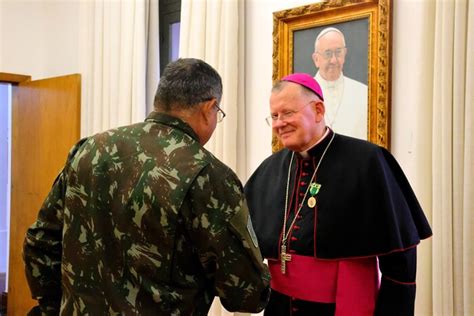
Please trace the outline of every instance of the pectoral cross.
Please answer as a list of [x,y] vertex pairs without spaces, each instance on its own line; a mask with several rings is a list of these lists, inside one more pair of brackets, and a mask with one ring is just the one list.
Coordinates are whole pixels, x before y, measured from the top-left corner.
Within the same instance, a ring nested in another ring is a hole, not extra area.
[[283,243],[282,242],[281,249],[280,259],[281,261],[281,270],[282,274],[286,274],[286,262],[292,261],[291,260],[291,255],[287,254],[286,251],[286,245]]

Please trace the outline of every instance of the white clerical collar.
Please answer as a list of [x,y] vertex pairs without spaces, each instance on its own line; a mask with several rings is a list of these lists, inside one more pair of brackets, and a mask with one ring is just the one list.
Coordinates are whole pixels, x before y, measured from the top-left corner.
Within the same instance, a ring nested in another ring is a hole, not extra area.
[[332,88],[340,85],[343,84],[344,80],[343,77],[344,79],[343,73],[340,74],[339,78],[334,81],[330,81],[326,80],[321,76],[320,71],[318,71],[314,78],[315,78],[317,82],[327,88]]
[[300,152],[299,153],[303,159],[305,159],[309,157],[309,155],[308,151],[310,150],[321,142],[326,138],[329,133],[330,129],[327,127],[326,126],[326,130],[323,136],[318,140],[314,144],[304,151]]

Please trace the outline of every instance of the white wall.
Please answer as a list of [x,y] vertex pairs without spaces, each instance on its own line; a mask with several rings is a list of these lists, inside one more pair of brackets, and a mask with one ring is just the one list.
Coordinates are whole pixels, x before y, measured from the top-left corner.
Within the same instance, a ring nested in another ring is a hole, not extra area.
[[[431,123],[430,116],[426,114],[432,105],[431,95],[419,94],[424,86],[431,84],[430,62],[433,51],[433,26],[429,17],[434,8],[432,1],[396,0],[393,9],[392,104],[392,126],[391,135],[392,151],[405,171],[429,218],[431,214],[431,172],[430,168],[431,146]],[[0,71],[31,75],[35,79],[77,72],[79,63],[78,49],[79,27],[78,23],[79,1],[51,0],[0,0]],[[271,153],[271,131],[263,120],[268,114],[268,101],[272,78],[272,48],[273,12],[315,2],[311,0],[246,0],[246,6],[246,105],[247,109],[246,122],[247,177],[252,173],[261,161]],[[417,298],[417,315],[431,315],[431,267],[430,242],[424,242],[420,248]]]
[[30,75],[33,80],[74,73],[78,72],[79,59],[78,52],[79,27],[78,22],[79,15],[78,4],[80,0],[75,1],[55,0],[0,0],[0,36],[2,44],[0,48],[0,71],[12,73]]
[[[3,30],[4,26],[3,27],[4,22],[3,13],[4,8],[3,10],[4,5],[0,2],[0,36],[2,36],[1,38],[3,38]],[[3,40],[0,40],[0,71],[2,71],[3,50],[4,42]]]
[[[429,91],[433,83],[434,27],[434,18],[435,6],[434,1],[420,1],[404,0],[395,2],[393,27],[392,86],[392,152],[395,156],[404,170],[430,222],[432,217],[431,193],[432,183],[431,157],[432,153],[432,125],[431,112],[433,102],[432,95],[422,91]],[[432,239],[422,242],[418,250],[417,298],[416,305],[416,315],[432,315]]]

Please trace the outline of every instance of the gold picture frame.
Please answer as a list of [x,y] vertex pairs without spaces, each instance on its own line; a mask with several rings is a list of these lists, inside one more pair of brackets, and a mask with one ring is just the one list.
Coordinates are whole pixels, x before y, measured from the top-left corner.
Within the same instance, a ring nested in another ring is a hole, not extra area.
[[[365,78],[367,87],[367,140],[389,149],[390,143],[391,82],[391,0],[330,0],[325,2],[315,3],[273,13],[273,83],[293,72],[308,72],[312,70],[302,71],[300,67],[306,67],[299,56],[307,56],[309,48],[314,50],[314,42],[317,32],[323,28],[336,26],[339,30],[344,27],[350,32],[358,29],[362,30],[351,41],[359,46],[358,61],[354,58],[353,63],[354,73],[362,77],[366,68]],[[273,152],[281,149],[281,144],[273,136],[272,145]],[[344,68],[344,77],[346,74],[347,59]],[[308,40],[308,35],[312,33],[312,40]],[[313,63],[313,74],[317,71]],[[350,50],[349,44],[346,35],[346,43]],[[312,62],[311,55],[306,58]],[[365,62],[364,49],[366,56],[366,64]],[[362,67],[362,71],[356,71]]]

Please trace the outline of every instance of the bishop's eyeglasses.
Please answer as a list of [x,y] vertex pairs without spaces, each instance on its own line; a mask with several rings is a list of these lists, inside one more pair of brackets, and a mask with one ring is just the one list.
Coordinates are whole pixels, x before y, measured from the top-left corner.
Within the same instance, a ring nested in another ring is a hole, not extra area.
[[269,116],[265,118],[266,123],[271,127],[273,123],[277,121],[278,120],[283,121],[287,121],[297,113],[304,109],[306,106],[314,102],[316,100],[312,100],[297,110],[290,110],[277,114],[272,114]]
[[342,47],[338,48],[334,49],[336,50],[331,50],[329,49],[322,52],[323,53],[317,52],[317,54],[321,55],[324,59],[328,60],[332,58],[334,56],[337,58],[343,57],[346,51],[346,47]]

